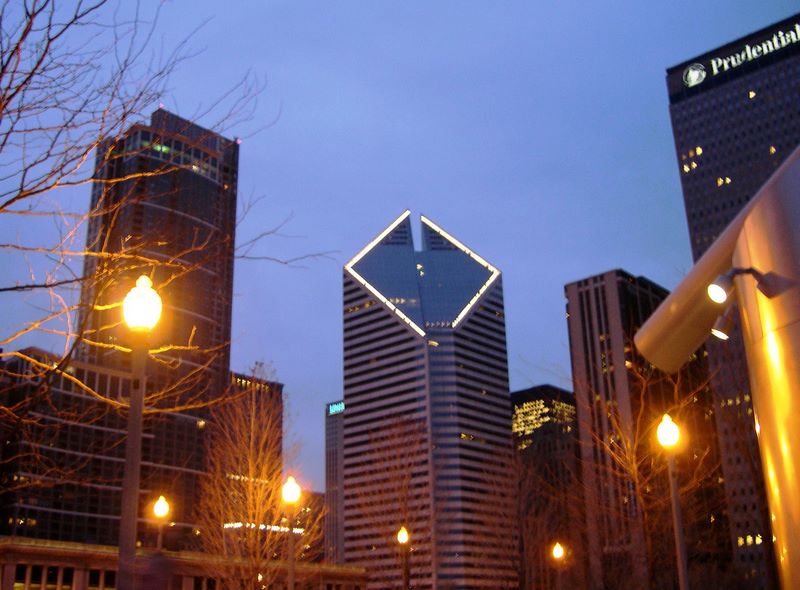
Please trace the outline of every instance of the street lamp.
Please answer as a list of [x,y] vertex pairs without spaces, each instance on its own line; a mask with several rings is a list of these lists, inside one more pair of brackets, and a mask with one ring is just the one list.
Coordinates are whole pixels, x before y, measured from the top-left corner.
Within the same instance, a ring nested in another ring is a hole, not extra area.
[[170,505],[164,496],[160,495],[153,506],[153,514],[158,520],[158,527],[157,548],[160,552],[162,548],[163,540],[163,530],[164,522],[170,511]]
[[400,548],[402,573],[402,590],[409,590],[410,578],[409,551],[409,547],[410,535],[405,526],[401,526],[397,533],[397,540]]
[[152,288],[152,282],[147,276],[143,275],[136,280],[136,285],[126,296],[123,302],[123,319],[131,332],[132,346],[131,370],[132,382],[129,407],[122,493],[119,538],[118,576],[118,590],[133,590],[140,475],[143,407],[146,375],[145,371],[148,351],[148,334],[157,323],[161,315],[162,303],[158,294]]
[[558,540],[552,545],[550,553],[555,563],[556,571],[556,586],[557,590],[561,590],[562,586],[562,571],[565,562],[566,552],[565,548]]
[[295,590],[295,554],[294,525],[296,510],[296,506],[301,496],[302,492],[301,488],[293,476],[289,476],[284,484],[282,488],[282,501],[289,506],[288,529],[289,538],[288,559],[287,584],[287,590]]
[[688,590],[688,570],[680,504],[675,466],[674,452],[680,439],[680,431],[677,425],[666,412],[657,428],[657,439],[661,445],[667,452],[668,472],[672,505],[673,523],[680,590]]

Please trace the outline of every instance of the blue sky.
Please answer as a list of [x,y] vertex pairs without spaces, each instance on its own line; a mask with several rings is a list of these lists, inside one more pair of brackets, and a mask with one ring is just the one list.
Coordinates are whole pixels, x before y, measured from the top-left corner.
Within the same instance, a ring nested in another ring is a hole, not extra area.
[[[503,271],[512,390],[544,382],[571,387],[563,284],[616,267],[643,274],[671,289],[692,265],[668,111],[664,69],[797,12],[791,0],[676,2],[483,1],[327,2],[289,1],[231,2],[169,0],[163,3],[155,43],[167,47],[196,30],[188,43],[199,53],[184,63],[172,79],[164,107],[190,119],[249,71],[267,81],[252,118],[224,131],[227,136],[242,136],[239,200],[260,199],[238,228],[240,241],[289,219],[279,233],[260,244],[260,253],[281,257],[328,251],[328,256],[290,267],[264,262],[236,262],[232,364],[241,372],[258,360],[270,364],[288,392],[288,426],[301,451],[293,462],[300,481],[318,490],[324,487],[324,404],[342,397],[342,265],[406,208],[429,217]],[[198,121],[211,125],[213,115]]]

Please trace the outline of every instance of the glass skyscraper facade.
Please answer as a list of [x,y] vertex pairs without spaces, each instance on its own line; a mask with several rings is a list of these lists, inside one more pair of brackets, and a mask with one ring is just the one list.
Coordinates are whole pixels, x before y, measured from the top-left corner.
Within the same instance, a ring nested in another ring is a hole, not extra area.
[[412,587],[420,589],[480,589],[512,587],[517,581],[515,565],[517,546],[512,496],[513,480],[509,462],[512,450],[505,325],[501,276],[497,269],[429,219],[422,217],[422,251],[414,251],[409,211],[404,212],[347,264],[344,270],[344,473],[344,555],[347,563],[368,567],[371,589],[397,588],[400,584],[401,561],[396,532],[404,525],[411,535],[410,568]]
[[149,274],[164,303],[164,314],[150,337],[151,346],[191,345],[192,350],[174,348],[160,352],[161,363],[151,363],[148,376],[154,389],[169,386],[182,376],[190,396],[219,395],[228,384],[239,144],[162,109],[153,112],[149,125],[133,124],[123,137],[106,140],[97,151],[86,248],[92,255],[85,257],[81,321],[87,339],[100,345],[81,345],[81,359],[126,369],[130,359],[107,345],[127,344],[127,328],[119,324],[119,309],[101,307],[121,301],[140,274]]
[[[798,14],[668,69],[667,82],[678,169],[680,175],[693,256],[696,261],[800,142],[800,18]],[[718,409],[717,420],[735,560],[753,588],[769,588],[774,584],[771,536],[760,460],[754,426],[749,379],[739,325],[725,343],[711,339],[707,345],[713,388]]]

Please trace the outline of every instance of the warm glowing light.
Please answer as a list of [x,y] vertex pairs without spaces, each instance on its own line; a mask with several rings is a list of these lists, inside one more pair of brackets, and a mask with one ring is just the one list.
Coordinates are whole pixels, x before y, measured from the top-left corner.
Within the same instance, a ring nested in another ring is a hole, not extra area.
[[710,299],[716,303],[720,304],[724,303],[727,299],[728,295],[726,290],[722,287],[714,283],[707,286],[707,292]]
[[723,331],[719,329],[715,328],[712,328],[710,333],[719,339],[724,341],[729,339],[729,335]]
[[397,534],[397,540],[399,544],[404,545],[408,543],[410,539],[410,535],[405,526],[401,526]]
[[162,519],[168,515],[170,511],[170,506],[168,502],[164,496],[160,495],[156,501],[153,506],[153,513],[157,518]]
[[551,553],[554,559],[559,560],[563,559],[565,555],[565,551],[564,547],[559,543],[561,542],[556,542],[552,547]]
[[301,488],[293,476],[289,476],[284,484],[282,488],[282,498],[285,503],[294,504],[299,501],[301,494]]
[[156,325],[160,318],[162,309],[162,300],[156,291],[152,289],[152,281],[144,274],[137,279],[135,287],[131,289],[124,299],[123,304],[123,315],[125,322],[131,330],[143,332],[150,331]]
[[675,447],[679,441],[680,435],[679,429],[668,414],[664,414],[662,420],[657,429],[657,439],[662,446],[669,449]]

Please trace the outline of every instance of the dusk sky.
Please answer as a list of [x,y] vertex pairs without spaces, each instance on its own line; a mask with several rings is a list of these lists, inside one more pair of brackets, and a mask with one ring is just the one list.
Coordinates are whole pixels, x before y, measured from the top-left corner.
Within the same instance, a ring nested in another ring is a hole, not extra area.
[[[618,267],[672,288],[692,265],[669,116],[664,70],[798,11],[796,0],[558,2],[504,1],[309,2],[301,0],[234,2],[168,0],[163,2],[155,44],[169,47],[199,27],[188,42],[198,52],[173,76],[164,108],[191,119],[249,71],[266,82],[252,118],[223,130],[223,135],[242,137],[239,184],[239,202],[259,199],[237,230],[239,243],[286,220],[278,235],[265,239],[254,253],[285,258],[323,252],[328,255],[286,267],[272,262],[236,261],[232,369],[245,372],[257,360],[271,366],[288,395],[287,427],[301,450],[291,464],[301,483],[321,491],[324,487],[324,404],[342,398],[342,266],[405,209],[411,209],[416,236],[423,213],[503,271],[511,390],[547,382],[571,389],[563,284]],[[216,118],[209,116],[197,121],[209,126]]]

